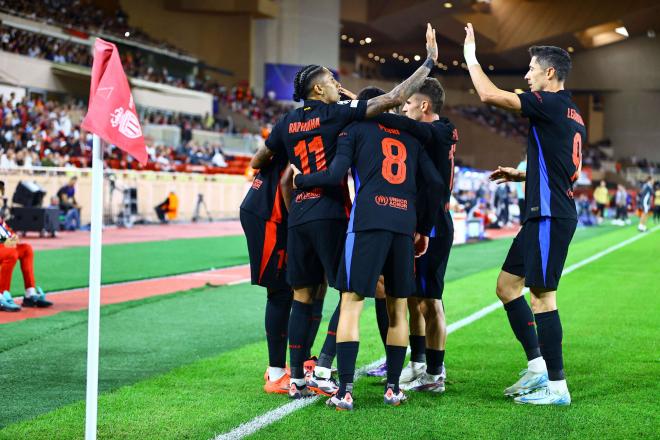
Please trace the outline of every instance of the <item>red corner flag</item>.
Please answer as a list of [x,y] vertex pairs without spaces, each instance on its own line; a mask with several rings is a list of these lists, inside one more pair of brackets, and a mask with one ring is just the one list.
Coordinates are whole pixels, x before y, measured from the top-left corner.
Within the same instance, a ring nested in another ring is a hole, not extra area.
[[95,41],[88,112],[82,124],[82,128],[96,134],[109,143],[114,144],[134,157],[143,165],[147,162],[147,153],[140,123],[136,114],[134,102],[120,59],[117,47],[113,44],[98,38]]

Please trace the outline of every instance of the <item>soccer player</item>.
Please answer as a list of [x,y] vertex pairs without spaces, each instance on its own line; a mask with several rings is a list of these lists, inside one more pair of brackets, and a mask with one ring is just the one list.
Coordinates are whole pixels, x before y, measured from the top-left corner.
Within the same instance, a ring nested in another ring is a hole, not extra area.
[[646,222],[647,222],[651,208],[651,201],[654,193],[653,186],[653,180],[652,176],[648,176],[644,184],[640,193],[640,207],[642,212],[639,223],[638,228],[639,232],[646,232],[647,230]]
[[286,194],[292,190],[285,185],[290,178],[288,170],[288,160],[285,154],[275,155],[269,164],[261,168],[254,178],[251,186],[240,207],[240,221],[246,236],[249,251],[252,284],[267,288],[267,299],[265,315],[265,326],[269,357],[269,365],[265,375],[264,391],[268,393],[287,394],[289,387],[289,375],[286,370],[287,331],[293,294],[291,288],[286,281],[286,253],[287,219]]
[[[340,133],[335,158],[327,170],[306,175],[294,168],[294,188],[309,188],[338,184],[352,164],[356,190],[345,240],[345,246],[337,277],[337,286],[342,293],[341,308],[337,333],[337,356],[340,384],[338,392],[327,401],[328,406],[341,410],[353,410],[353,384],[355,367],[359,346],[359,320],[365,297],[374,297],[379,278],[383,273],[389,322],[386,344],[387,383],[385,387],[384,402],[395,407],[407,398],[399,388],[399,377],[404,363],[408,340],[406,300],[414,291],[414,256],[425,251],[435,218],[429,215],[417,228],[416,204],[418,196],[416,177],[418,171],[425,177],[427,197],[438,193],[442,186],[442,179],[419,142],[408,133],[385,126],[376,120],[353,123]],[[435,209],[431,206],[428,211],[436,216],[441,202],[434,199]],[[422,235],[418,237],[416,253],[415,238],[416,227]]]
[[[349,123],[371,117],[402,104],[421,84],[437,60],[437,47],[434,30],[428,23],[426,34],[427,60],[407,79],[386,94],[366,101],[351,100],[339,102],[340,85],[328,69],[317,65],[306,66],[297,73],[294,83],[294,101],[304,100],[303,106],[288,113],[274,127],[264,147],[255,154],[252,165],[258,168],[278,152],[287,154],[289,161],[306,174],[327,169],[327,163],[334,158],[338,133]],[[289,323],[289,338],[291,381],[289,396],[294,399],[313,395],[306,385],[303,369],[305,346],[308,336],[314,288],[327,278],[329,285],[334,287],[336,274],[346,230],[349,202],[346,184],[321,189],[317,188],[307,191],[295,190],[292,197],[287,244],[289,284],[294,288],[294,296]]]
[[[453,184],[455,151],[458,140],[458,131],[448,119],[439,115],[445,100],[445,92],[439,81],[434,78],[427,78],[418,91],[409,98],[403,108],[407,118],[390,115],[379,116],[379,120],[388,123],[393,127],[408,131],[413,134],[423,143],[430,158],[443,179],[444,185],[437,196],[440,201],[441,211],[431,232],[428,250],[423,256],[416,260],[416,293],[408,303],[412,322],[419,322],[421,327],[416,329],[417,334],[426,336],[413,336],[413,327],[411,323],[411,349],[416,348],[413,344],[422,346],[416,349],[426,355],[421,358],[415,358],[412,349],[411,361],[402,374],[402,389],[415,391],[444,392],[446,373],[443,367],[447,333],[446,322],[442,300],[444,288],[444,278],[454,235],[453,221],[449,212],[449,205]],[[421,338],[420,343],[413,338]]]
[[[503,392],[507,396],[516,396],[514,402],[522,404],[555,405],[570,405],[571,397],[565,380],[562,350],[562,326],[557,308],[556,293],[571,240],[578,224],[572,186],[579,176],[581,165],[581,148],[586,136],[584,123],[570,93],[564,89],[564,83],[571,67],[570,55],[561,48],[550,46],[533,46],[528,49],[531,59],[526,78],[531,90],[519,95],[499,89],[488,78],[477,61],[473,26],[467,23],[464,53],[472,81],[482,102],[511,110],[519,111],[530,120],[527,150],[527,170],[523,172],[511,167],[500,167],[490,176],[495,182],[524,181],[526,206],[523,226],[513,242],[498,278],[496,292],[503,304],[513,331],[525,350],[529,366],[519,380]],[[531,292],[531,310],[522,293],[523,286],[529,287]]]

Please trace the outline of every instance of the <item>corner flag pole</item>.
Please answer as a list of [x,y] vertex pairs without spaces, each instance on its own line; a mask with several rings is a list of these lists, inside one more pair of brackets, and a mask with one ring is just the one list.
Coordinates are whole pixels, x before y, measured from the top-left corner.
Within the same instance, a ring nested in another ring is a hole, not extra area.
[[93,138],[92,165],[92,193],[91,216],[90,259],[89,284],[88,327],[87,364],[86,407],[85,432],[85,440],[96,440],[97,428],[98,392],[99,346],[101,271],[102,225],[103,189],[103,175],[102,142],[99,136],[94,133]]

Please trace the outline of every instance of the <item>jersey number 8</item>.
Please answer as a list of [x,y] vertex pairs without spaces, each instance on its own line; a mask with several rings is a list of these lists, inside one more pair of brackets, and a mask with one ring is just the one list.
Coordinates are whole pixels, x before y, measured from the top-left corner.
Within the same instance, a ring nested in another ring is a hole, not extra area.
[[[407,157],[407,153],[405,145],[399,140],[392,138],[385,138],[381,140],[382,152],[385,157],[382,163],[382,175],[385,180],[392,184],[400,184],[404,182],[406,178],[406,166],[405,161]],[[393,166],[396,165],[396,172],[393,171]],[[396,152],[395,154],[394,147],[396,147]]]

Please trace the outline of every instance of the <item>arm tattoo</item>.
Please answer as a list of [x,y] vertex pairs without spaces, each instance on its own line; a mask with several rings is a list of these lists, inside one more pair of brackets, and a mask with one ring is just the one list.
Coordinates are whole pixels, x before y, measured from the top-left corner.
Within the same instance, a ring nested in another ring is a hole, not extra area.
[[395,87],[388,93],[371,99],[367,102],[366,117],[369,118],[402,104],[413,94],[417,91],[430,72],[434,64],[433,59],[427,58],[423,65],[418,68],[410,77]]
[[253,157],[251,161],[250,166],[255,169],[259,169],[264,167],[269,164],[274,154],[268,147],[262,146],[258,150]]

